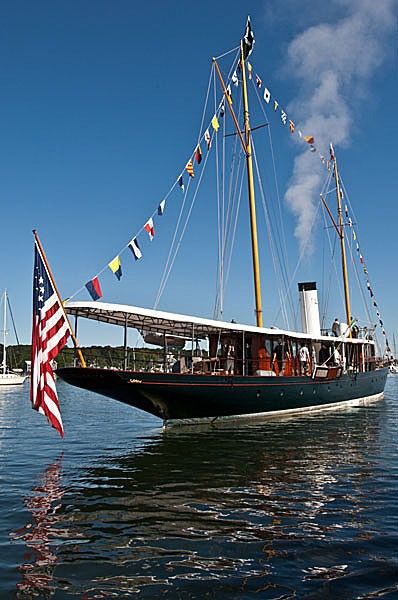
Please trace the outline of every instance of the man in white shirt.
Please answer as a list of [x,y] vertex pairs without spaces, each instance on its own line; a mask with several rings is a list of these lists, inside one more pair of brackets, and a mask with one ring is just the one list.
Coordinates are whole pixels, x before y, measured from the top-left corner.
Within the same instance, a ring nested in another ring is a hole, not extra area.
[[310,356],[308,348],[304,343],[300,348],[299,353],[299,357],[301,369],[301,374],[306,374],[307,372],[310,359]]

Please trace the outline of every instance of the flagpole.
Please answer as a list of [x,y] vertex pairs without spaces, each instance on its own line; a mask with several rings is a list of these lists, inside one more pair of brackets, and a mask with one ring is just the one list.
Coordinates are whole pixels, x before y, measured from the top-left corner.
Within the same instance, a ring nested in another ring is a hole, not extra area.
[[75,347],[80,363],[83,368],[86,368],[86,363],[76,337],[73,332],[71,325],[57,287],[50,267],[45,253],[37,232],[34,228],[33,233],[34,237],[47,271],[49,277],[54,290],[57,296],[64,315],[69,328],[71,337]]

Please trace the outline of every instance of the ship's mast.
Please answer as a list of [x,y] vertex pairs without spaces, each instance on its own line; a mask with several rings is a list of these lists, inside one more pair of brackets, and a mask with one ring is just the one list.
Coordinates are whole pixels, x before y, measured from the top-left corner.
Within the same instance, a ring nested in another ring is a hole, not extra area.
[[244,136],[243,136],[237,119],[233,109],[229,94],[220,71],[217,61],[213,59],[217,75],[220,81],[223,92],[226,99],[226,104],[229,109],[246,158],[248,189],[250,215],[253,269],[255,298],[256,323],[258,327],[263,327],[263,321],[260,276],[256,213],[253,173],[251,142],[251,134],[249,116],[247,86],[243,42],[241,39],[240,52],[240,62],[242,77],[243,100],[244,114]]
[[263,326],[262,310],[261,289],[257,230],[256,211],[252,159],[250,122],[249,116],[247,86],[245,62],[244,57],[243,42],[241,39],[241,46],[240,50],[241,56],[241,65],[244,115],[244,123],[246,154],[247,173],[251,231],[252,253],[255,299],[256,311],[256,320],[258,328]]
[[2,368],[3,374],[6,374],[6,336],[7,332],[6,327],[7,309],[6,311],[7,303],[7,292],[5,289],[3,297],[4,304],[3,323],[3,355]]
[[[331,152],[331,159],[333,163],[334,174],[336,187],[338,218],[339,238],[340,236],[341,254],[342,268],[344,288],[345,302],[346,320],[349,327],[351,326],[352,319],[351,312],[349,288],[345,244],[344,228],[342,210],[342,198],[339,175],[336,157],[332,144],[330,148]],[[351,328],[349,331],[351,338]]]

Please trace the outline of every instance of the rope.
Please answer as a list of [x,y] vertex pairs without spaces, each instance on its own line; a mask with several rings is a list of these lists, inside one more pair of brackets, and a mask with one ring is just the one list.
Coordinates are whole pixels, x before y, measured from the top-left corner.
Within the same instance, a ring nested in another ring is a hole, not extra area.
[[220,59],[237,50],[239,51],[240,50],[240,46],[238,46],[216,57],[215,56],[215,60],[219,60]]
[[200,186],[203,177],[209,154],[207,152],[205,159],[202,171],[201,171],[197,187],[193,195],[192,201],[184,224],[181,234],[174,252],[174,255],[172,259],[167,273],[164,278],[162,286],[159,290],[157,300],[153,308],[157,308],[158,304],[163,293],[172,269],[183,239],[195,202]]
[[[261,176],[260,174],[254,141],[252,138],[252,148],[260,190],[267,231],[269,240],[272,259],[276,278],[281,277],[280,270],[278,270],[278,265],[280,268],[280,257],[275,246],[274,238],[272,234],[271,220],[269,214]],[[286,325],[289,329],[289,321],[282,291],[281,278],[278,288],[278,292],[280,299],[280,305]]]

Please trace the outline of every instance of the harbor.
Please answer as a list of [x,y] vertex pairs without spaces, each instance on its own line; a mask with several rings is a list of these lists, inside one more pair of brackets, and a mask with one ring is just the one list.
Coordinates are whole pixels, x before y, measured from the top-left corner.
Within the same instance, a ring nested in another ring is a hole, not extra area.
[[116,598],[135,597],[198,598],[206,595],[213,598],[395,598],[398,588],[396,553],[397,543],[398,484],[397,477],[398,376],[388,376],[384,400],[370,406],[298,418],[229,426],[210,426],[193,431],[179,428],[164,432],[156,418],[115,401],[110,412],[108,399],[58,382],[58,387],[67,437],[67,444],[29,407],[27,387],[9,390],[0,404],[0,450],[1,490],[0,541],[2,552],[0,567],[0,597],[5,598]]

